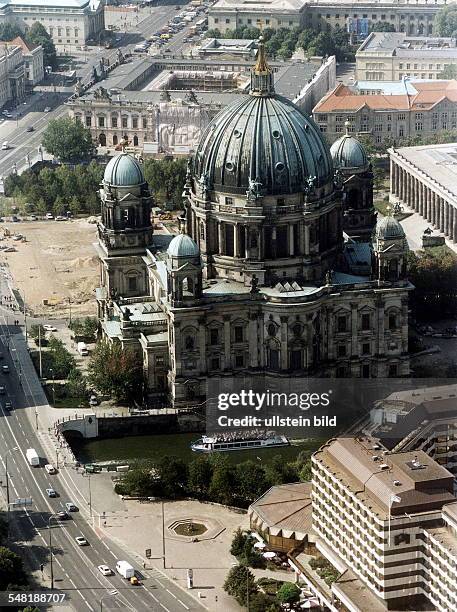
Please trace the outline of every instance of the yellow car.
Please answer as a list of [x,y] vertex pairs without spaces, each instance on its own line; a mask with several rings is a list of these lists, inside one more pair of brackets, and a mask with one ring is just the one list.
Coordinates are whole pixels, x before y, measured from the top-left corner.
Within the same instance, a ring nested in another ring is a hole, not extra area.
[[164,34],[162,34],[160,38],[164,40],[166,40],[170,39],[170,35],[166,33]]
[[139,585],[139,581],[137,577],[136,576],[132,576],[130,579],[130,583],[133,585]]

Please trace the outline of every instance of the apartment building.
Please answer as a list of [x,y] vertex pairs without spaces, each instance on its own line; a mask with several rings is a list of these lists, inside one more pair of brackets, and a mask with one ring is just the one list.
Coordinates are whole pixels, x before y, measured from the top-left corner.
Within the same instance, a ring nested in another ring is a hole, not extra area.
[[78,46],[85,45],[89,39],[96,39],[104,29],[104,0],[47,0],[40,3],[17,0],[3,0],[0,5],[0,23],[7,22],[18,25],[24,31],[36,22],[40,22],[46,29],[52,38],[57,50],[63,52],[70,52]]
[[[332,586],[332,591],[348,610],[355,611],[370,609],[411,609],[406,606],[432,602],[440,611],[453,612],[457,607],[457,581],[455,570],[457,559],[457,505],[453,492],[453,475],[422,451],[391,453],[374,438],[337,438],[329,441],[312,456],[312,522],[318,550],[336,567],[343,568],[341,575]],[[374,599],[367,609],[366,593]],[[357,591],[363,596],[365,603],[361,605]],[[354,581],[360,586],[354,588]]]
[[405,77],[419,79],[439,79],[442,72],[448,65],[457,64],[457,47],[455,38],[432,38],[409,36],[404,33],[378,32],[372,32],[359,48],[356,54],[356,76],[357,80],[376,81],[398,81]]
[[457,129],[457,81],[437,81],[423,82],[419,81],[409,82],[405,79],[402,83],[376,83],[376,90],[370,90],[367,82],[350,87],[340,84],[314,107],[312,116],[331,143],[345,132],[344,122],[350,122],[349,130],[359,135],[363,134],[372,138],[375,145],[388,141],[394,143],[405,138],[428,135],[444,130]]

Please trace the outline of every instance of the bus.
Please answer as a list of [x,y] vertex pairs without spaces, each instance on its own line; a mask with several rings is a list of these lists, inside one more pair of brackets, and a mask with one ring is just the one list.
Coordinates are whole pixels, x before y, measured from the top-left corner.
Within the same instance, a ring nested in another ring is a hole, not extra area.
[[203,19],[199,19],[195,24],[196,29],[201,32],[206,29],[208,20],[206,19],[208,18],[201,18]]

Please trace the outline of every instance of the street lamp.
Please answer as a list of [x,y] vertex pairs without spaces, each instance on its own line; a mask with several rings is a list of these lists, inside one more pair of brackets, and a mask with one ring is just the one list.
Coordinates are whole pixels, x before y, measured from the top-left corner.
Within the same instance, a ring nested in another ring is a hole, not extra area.
[[9,486],[8,463],[8,456],[10,453],[18,450],[18,447],[14,447],[7,450],[4,455],[5,471],[6,485],[7,507],[7,535],[9,535],[9,526],[10,520],[9,522],[10,504]]
[[48,520],[49,540],[48,549],[49,547],[50,563],[50,569],[51,589],[55,588],[54,587],[54,583],[53,564],[52,541],[52,535],[51,520],[57,518],[56,515],[51,515]]
[[41,162],[43,162],[43,149],[41,145],[39,145],[37,151],[38,149],[38,153],[39,153],[41,158]]
[[49,368],[49,370],[52,376],[52,386],[53,400],[53,404],[55,404],[55,385],[54,370],[51,368]]
[[100,612],[103,612],[103,601],[106,599],[114,597],[117,595],[118,595],[118,591],[116,589],[112,589],[114,590],[109,591],[109,593],[103,596],[100,601]]

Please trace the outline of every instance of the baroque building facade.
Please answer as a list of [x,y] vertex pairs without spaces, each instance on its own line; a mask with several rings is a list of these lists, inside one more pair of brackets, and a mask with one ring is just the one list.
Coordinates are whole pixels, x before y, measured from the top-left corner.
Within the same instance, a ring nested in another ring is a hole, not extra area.
[[403,376],[409,373],[408,345],[408,283],[404,262],[408,247],[402,227],[391,216],[376,224],[372,214],[368,241],[354,240],[343,232],[343,203],[347,189],[371,190],[367,168],[358,143],[345,146],[348,170],[360,172],[360,181],[334,167],[342,164],[333,158],[317,126],[291,102],[275,93],[273,75],[266,61],[261,42],[256,66],[252,69],[250,91],[221,111],[206,128],[189,166],[183,197],[185,208],[180,220],[182,234],[175,236],[153,233],[150,220],[151,196],[137,160],[123,152],[108,163],[100,192],[102,211],[97,248],[100,260],[101,280],[97,295],[100,323],[105,337],[141,352],[151,397],[168,398],[176,406],[205,398],[208,378],[224,376],[272,376],[365,377]]

